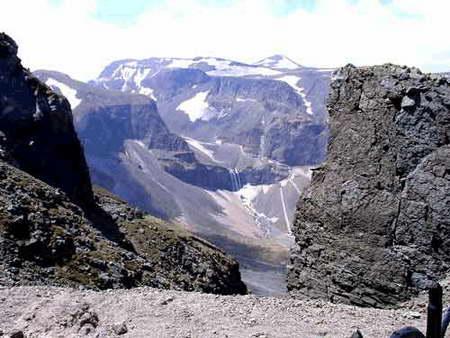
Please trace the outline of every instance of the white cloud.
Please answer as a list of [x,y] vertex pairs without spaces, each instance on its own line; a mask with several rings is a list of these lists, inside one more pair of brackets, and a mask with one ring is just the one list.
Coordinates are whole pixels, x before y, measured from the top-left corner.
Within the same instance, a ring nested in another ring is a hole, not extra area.
[[95,19],[95,0],[65,0],[61,6],[51,6],[48,0],[3,0],[0,16],[0,30],[9,33],[19,44],[20,55],[25,64],[33,69],[43,68],[59,70],[84,80],[96,77],[103,67],[111,61],[123,58],[143,58],[154,56],[192,57],[200,55],[207,56],[220,56],[250,62],[275,53],[285,54],[302,64],[321,67],[342,65],[349,62],[359,65],[389,62],[419,66],[427,71],[444,70],[450,69],[449,33],[450,22],[447,18],[450,8],[450,2],[443,0],[394,0],[384,7],[378,0],[360,0],[352,4],[347,0],[318,0],[313,11],[299,9],[286,16],[274,15],[274,0],[240,0],[229,6],[201,6],[197,0],[167,0],[167,4],[145,12],[132,25],[118,26]]

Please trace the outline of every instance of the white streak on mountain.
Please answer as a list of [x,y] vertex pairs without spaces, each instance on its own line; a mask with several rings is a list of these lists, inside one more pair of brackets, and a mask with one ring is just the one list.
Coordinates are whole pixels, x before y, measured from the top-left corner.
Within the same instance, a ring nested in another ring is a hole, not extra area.
[[298,83],[300,82],[301,78],[297,76],[293,75],[289,75],[278,78],[278,80],[283,81],[287,83],[293,88],[294,88],[297,93],[301,96],[305,104],[306,108],[306,112],[310,115],[314,115],[314,113],[312,110],[312,106],[311,102],[307,99],[304,88],[299,86]]
[[81,98],[80,100],[77,96],[77,91],[68,86],[63,83],[56,80],[52,78],[49,78],[46,82],[46,84],[56,91],[58,91],[67,98],[70,104],[72,109],[75,109],[81,102]]

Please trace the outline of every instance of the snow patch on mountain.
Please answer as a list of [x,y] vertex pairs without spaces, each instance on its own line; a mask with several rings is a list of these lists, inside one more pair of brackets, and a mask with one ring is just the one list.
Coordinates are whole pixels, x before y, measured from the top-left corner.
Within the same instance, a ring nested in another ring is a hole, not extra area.
[[77,97],[77,91],[67,85],[52,78],[49,78],[46,82],[46,84],[50,87],[54,89],[58,89],[67,99],[71,105],[71,109],[73,110],[80,104],[82,100]]
[[272,186],[273,185],[255,185],[247,184],[238,192],[241,196],[241,197],[247,200],[251,201],[261,194],[266,194]]
[[283,212],[286,224],[287,230],[288,230],[288,234],[291,235],[291,228],[289,219],[286,206],[285,199],[283,191],[283,187],[281,185],[279,192],[280,190],[280,196]]
[[236,97],[236,102],[259,102],[256,99],[246,98]]
[[224,70],[228,68],[230,68],[232,61],[222,59],[214,58],[201,58],[199,59],[195,59],[195,61],[193,64],[193,65],[197,65],[203,63],[205,63],[211,66],[216,68],[218,70]]
[[152,88],[146,87],[140,87],[138,92],[139,94],[147,96],[151,98],[152,100],[157,101],[157,99],[154,94],[154,90]]
[[229,67],[218,69],[212,71],[208,71],[207,74],[211,76],[237,77],[244,76],[260,76],[264,77],[280,75],[282,73],[276,70],[268,68],[262,67],[251,66],[243,65],[230,65]]
[[215,160],[213,151],[210,150],[204,146],[204,143],[194,139],[188,137],[184,137],[185,140],[189,145],[193,151],[197,150],[206,156],[210,159],[215,162],[217,160]]
[[305,111],[310,115],[314,115],[314,113],[312,109],[312,103],[307,99],[304,88],[298,85],[301,79],[301,77],[292,75],[289,75],[278,78],[277,79],[277,80],[282,81],[288,84],[301,96],[303,100],[307,110]]
[[194,97],[183,102],[176,109],[185,112],[188,116],[191,122],[193,122],[199,119],[202,119],[208,111],[209,105],[207,101],[207,97],[210,91],[206,91],[197,93]]
[[171,59],[169,65],[168,63],[167,68],[188,68],[193,64],[193,60],[191,59]]

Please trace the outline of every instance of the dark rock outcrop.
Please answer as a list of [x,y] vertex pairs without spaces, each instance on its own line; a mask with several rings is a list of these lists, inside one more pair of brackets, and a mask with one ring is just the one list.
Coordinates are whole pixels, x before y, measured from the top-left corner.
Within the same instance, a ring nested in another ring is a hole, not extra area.
[[28,71],[22,67],[21,62],[17,55],[17,45],[11,38],[0,32],[0,156],[14,165],[53,186],[62,189],[74,202],[85,207],[93,205],[93,199],[88,168],[85,161],[83,151],[73,126],[72,115],[69,103],[64,97],[56,94],[43,84]]
[[440,277],[450,268],[450,92],[448,79],[422,74],[418,69],[387,65],[366,68],[345,67],[336,73],[328,103],[330,118],[330,139],[327,162],[314,172],[311,188],[300,202],[293,229],[296,239],[296,246],[292,251],[288,279],[288,288],[292,293],[366,306],[380,306],[393,305],[428,287],[431,281]]

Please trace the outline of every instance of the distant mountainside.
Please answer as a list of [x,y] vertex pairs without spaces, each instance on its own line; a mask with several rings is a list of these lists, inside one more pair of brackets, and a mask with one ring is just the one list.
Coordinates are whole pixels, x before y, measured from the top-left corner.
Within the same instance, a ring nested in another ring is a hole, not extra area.
[[[69,102],[26,70],[17,56],[17,44],[8,36],[0,32],[0,176],[0,285],[37,285],[38,284],[91,288],[98,289],[148,286],[215,293],[238,294],[246,293],[246,287],[241,280],[238,263],[211,244],[174,225],[155,218],[129,205],[103,190],[92,187],[83,150],[75,130]],[[77,94],[67,86],[65,90],[75,106]],[[87,101],[95,96],[93,92],[87,92],[85,97]],[[110,139],[110,146],[114,149],[114,139]],[[168,136],[170,140],[177,140],[176,136]],[[117,99],[113,94],[108,99]],[[154,140],[146,138],[149,143]]]
[[252,65],[216,58],[172,59],[149,58],[145,60],[128,60],[115,62],[108,66],[93,83],[99,87],[147,95],[157,100],[160,114],[171,130],[178,134],[207,142],[224,142],[242,145],[245,151],[253,156],[275,160],[291,166],[317,164],[324,160],[327,136],[325,124],[327,118],[324,99],[327,93],[331,70],[310,68],[298,66],[287,58],[276,56]]
[[327,135],[324,100],[331,71],[301,67],[282,57],[273,57],[254,65],[250,65],[217,58],[128,60],[115,62],[106,68],[97,80],[84,84],[58,72],[40,71],[34,73],[45,83],[70,98],[74,112],[75,125],[85,148],[92,178],[98,184],[112,191],[129,202],[157,216],[176,221],[236,256],[241,263],[244,278],[255,292],[271,293],[284,291],[284,271],[290,239],[290,226],[298,198],[309,181],[309,168],[321,162],[324,158]]

